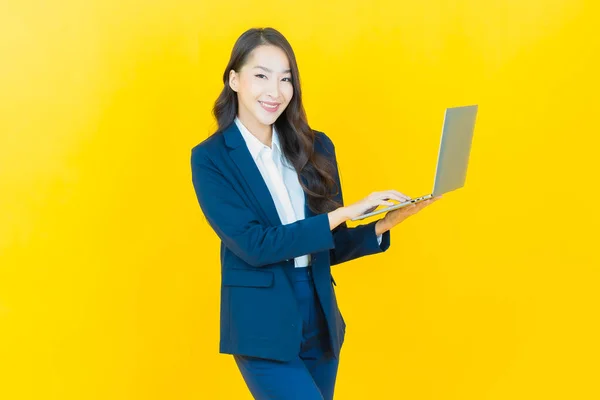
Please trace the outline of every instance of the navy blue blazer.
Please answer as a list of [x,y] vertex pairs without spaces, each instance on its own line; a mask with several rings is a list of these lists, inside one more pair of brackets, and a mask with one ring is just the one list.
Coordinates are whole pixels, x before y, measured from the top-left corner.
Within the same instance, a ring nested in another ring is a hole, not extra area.
[[[390,232],[384,232],[380,246],[375,232],[376,221],[350,228],[344,223],[331,230],[327,213],[315,214],[305,205],[305,219],[286,225],[282,224],[270,193],[236,124],[232,123],[227,129],[206,139],[192,149],[191,160],[193,186],[200,206],[209,224],[221,240],[220,253],[221,266],[220,353],[244,355],[286,361],[298,356],[302,335],[302,317],[298,310],[291,280],[295,257],[311,254],[313,275],[316,290],[326,318],[334,355],[338,357],[344,338],[346,325],[337,304],[330,267],[360,257],[386,251],[390,245]],[[324,133],[315,131],[314,150],[331,158],[335,164],[335,178],[340,188],[337,200],[343,204],[342,192],[333,143]]]

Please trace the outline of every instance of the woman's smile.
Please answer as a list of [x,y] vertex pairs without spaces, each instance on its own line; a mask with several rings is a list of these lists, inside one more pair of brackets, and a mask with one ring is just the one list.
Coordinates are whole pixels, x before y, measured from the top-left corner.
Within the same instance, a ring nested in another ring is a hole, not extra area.
[[278,110],[280,103],[275,103],[265,102],[259,101],[259,102],[263,108],[269,112],[275,112]]

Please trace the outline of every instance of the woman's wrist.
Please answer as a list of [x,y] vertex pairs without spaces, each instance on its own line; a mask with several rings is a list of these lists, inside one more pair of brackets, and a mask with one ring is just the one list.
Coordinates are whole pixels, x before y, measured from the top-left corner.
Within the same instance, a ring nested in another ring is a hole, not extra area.
[[345,207],[340,207],[335,210],[328,213],[328,215],[330,226],[330,230],[332,230],[341,224],[349,219],[350,219],[347,215],[347,211]]
[[377,236],[378,236],[386,232],[390,229],[385,222],[384,219],[379,219],[375,225],[375,232]]

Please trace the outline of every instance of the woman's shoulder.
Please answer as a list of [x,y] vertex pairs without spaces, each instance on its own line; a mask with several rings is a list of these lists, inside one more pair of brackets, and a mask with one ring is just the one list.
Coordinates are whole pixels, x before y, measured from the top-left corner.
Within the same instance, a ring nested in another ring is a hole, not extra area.
[[217,153],[220,149],[224,147],[224,141],[223,137],[222,132],[212,134],[200,142],[193,146],[191,150],[192,158],[211,155]]
[[314,146],[316,151],[320,151],[329,154],[334,154],[335,148],[333,141],[327,136],[324,132],[312,129],[315,135],[315,141]]

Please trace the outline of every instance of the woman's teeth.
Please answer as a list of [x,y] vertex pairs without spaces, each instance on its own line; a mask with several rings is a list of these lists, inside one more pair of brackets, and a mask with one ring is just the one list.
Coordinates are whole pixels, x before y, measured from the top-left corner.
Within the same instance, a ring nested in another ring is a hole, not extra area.
[[278,109],[280,105],[280,104],[273,105],[269,105],[263,102],[259,101],[259,102],[264,109],[269,112],[276,112]]

